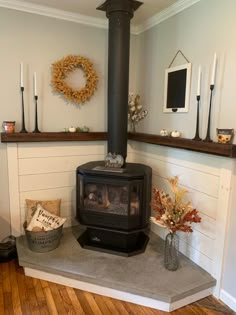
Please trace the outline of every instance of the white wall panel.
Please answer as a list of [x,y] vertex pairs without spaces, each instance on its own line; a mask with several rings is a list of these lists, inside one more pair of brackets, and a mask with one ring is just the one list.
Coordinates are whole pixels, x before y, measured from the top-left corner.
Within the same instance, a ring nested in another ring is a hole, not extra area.
[[99,155],[97,154],[95,155],[86,155],[68,156],[52,157],[28,158],[19,159],[19,175],[34,174],[58,172],[75,171],[78,166],[85,163],[89,161],[104,160],[104,154]]
[[52,173],[44,174],[28,175],[20,176],[19,179],[20,192],[40,190],[41,190],[64,187],[71,187],[69,186],[75,187],[76,179],[76,173],[74,172],[62,172],[58,173]]
[[103,141],[99,142],[66,142],[32,143],[20,143],[18,148],[19,152],[19,158],[25,158],[46,157],[55,157],[64,156],[95,155],[106,155],[106,143]]

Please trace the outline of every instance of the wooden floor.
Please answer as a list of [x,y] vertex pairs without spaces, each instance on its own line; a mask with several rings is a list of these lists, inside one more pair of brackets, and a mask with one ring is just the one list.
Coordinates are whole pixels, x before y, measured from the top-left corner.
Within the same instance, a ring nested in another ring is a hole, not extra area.
[[223,304],[211,297],[203,299],[184,308],[168,313],[137,305],[90,293],[76,289],[29,277],[24,275],[23,269],[18,264],[16,260],[8,263],[0,263],[0,315],[5,315],[12,314],[19,315],[24,314],[55,315],[57,314],[96,315],[159,315],[163,314],[182,315],[226,315],[236,314]]

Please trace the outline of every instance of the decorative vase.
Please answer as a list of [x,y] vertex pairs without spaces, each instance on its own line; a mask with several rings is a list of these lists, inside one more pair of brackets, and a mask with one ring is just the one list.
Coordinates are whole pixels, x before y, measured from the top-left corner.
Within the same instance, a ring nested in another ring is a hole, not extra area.
[[136,131],[136,122],[132,121],[130,121],[130,132],[135,133]]
[[170,232],[166,237],[165,239],[165,243],[164,262],[165,268],[168,270],[173,271],[177,270],[179,266],[179,238],[177,234],[175,233]]

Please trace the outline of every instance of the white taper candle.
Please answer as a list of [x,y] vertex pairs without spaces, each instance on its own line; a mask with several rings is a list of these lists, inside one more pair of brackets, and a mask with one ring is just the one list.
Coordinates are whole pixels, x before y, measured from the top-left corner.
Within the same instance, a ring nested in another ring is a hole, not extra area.
[[199,66],[198,72],[198,76],[197,91],[197,96],[200,96],[201,82],[201,66]]
[[20,86],[23,87],[24,87],[23,80],[23,62],[21,62],[20,65]]
[[34,95],[37,96],[37,83],[36,72],[34,72]]
[[217,58],[216,57],[216,52],[214,55],[213,63],[212,72],[211,83],[209,84],[214,85],[215,84],[215,80],[216,66],[216,62]]

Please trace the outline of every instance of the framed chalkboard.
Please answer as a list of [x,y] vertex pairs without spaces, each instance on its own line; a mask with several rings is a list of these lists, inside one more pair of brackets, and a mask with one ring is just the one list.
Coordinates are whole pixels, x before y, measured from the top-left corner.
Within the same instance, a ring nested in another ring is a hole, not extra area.
[[165,83],[164,98],[164,102],[163,111],[166,112],[178,113],[181,112],[188,112],[189,108],[190,85],[191,81],[191,62],[183,65],[172,67],[165,70]]

